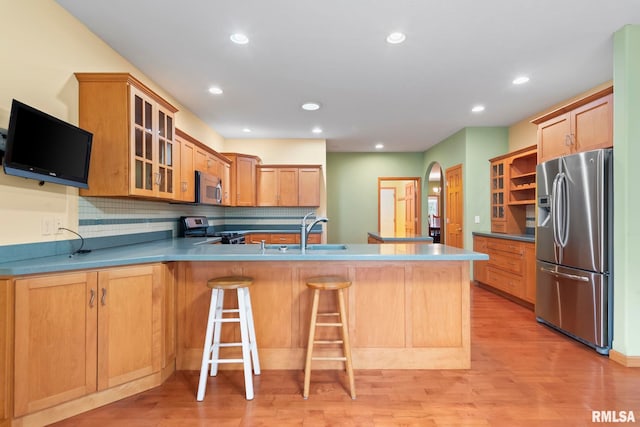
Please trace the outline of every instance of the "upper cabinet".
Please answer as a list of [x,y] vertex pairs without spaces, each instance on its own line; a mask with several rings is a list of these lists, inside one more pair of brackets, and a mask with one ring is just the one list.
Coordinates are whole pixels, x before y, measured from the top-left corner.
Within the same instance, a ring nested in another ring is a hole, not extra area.
[[231,161],[230,174],[230,186],[231,190],[230,199],[230,206],[256,206],[256,166],[262,162],[258,157],[254,156],[236,153],[221,153]]
[[286,206],[291,207],[302,206],[315,207],[320,205],[320,166],[314,165],[307,165],[303,166],[293,165],[262,165],[257,167],[257,206]]
[[229,188],[230,182],[230,171],[231,162],[223,156],[213,150],[180,129],[176,129],[176,142],[179,147],[180,158],[179,162],[180,166],[179,180],[175,200],[187,202],[195,202],[195,171],[205,172],[220,178],[223,189],[223,196],[222,205],[230,205],[230,192]]
[[601,148],[613,147],[613,87],[609,87],[533,120],[532,123],[538,125],[537,137],[538,143],[538,162],[542,162],[569,154]]
[[174,115],[178,110],[128,73],[75,73],[79,84],[79,126],[93,133],[92,157],[89,176],[89,189],[79,190],[82,196],[132,196],[171,200],[175,199],[179,170],[175,160],[178,155],[174,142],[175,130]]
[[537,152],[535,145],[494,158],[490,160],[491,216],[491,230],[495,233],[526,234],[526,206],[535,204]]
[[299,191],[298,206],[305,207],[316,207],[320,206],[321,173],[321,166],[312,166],[300,167],[298,171],[298,185]]

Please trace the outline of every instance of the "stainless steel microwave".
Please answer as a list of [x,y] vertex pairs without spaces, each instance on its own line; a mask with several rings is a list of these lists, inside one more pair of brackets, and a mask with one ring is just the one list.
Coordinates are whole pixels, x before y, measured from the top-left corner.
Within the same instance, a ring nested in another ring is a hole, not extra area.
[[220,178],[200,171],[195,171],[195,188],[196,192],[195,197],[195,202],[200,204],[217,205],[222,204],[222,182]]

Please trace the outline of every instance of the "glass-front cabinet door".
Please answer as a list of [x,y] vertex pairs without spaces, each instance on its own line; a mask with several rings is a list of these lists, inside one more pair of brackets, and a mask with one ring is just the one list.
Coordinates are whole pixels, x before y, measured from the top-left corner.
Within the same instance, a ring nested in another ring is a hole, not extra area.
[[505,204],[505,164],[504,160],[500,160],[491,163],[491,216],[491,227],[493,232],[503,232],[506,227]]
[[143,196],[172,198],[174,193],[174,123],[172,113],[165,110],[151,98],[134,87],[130,85],[132,119],[131,123],[132,139],[132,154],[131,158],[133,173],[131,177],[131,194]]

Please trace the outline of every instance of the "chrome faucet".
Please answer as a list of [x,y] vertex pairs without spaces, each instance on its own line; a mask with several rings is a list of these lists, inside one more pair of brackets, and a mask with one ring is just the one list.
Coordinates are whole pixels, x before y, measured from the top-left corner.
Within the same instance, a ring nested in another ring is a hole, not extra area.
[[[300,238],[300,243],[301,253],[306,253],[307,244],[308,236],[312,229],[315,225],[321,222],[325,222],[325,223],[329,221],[327,217],[316,217],[314,212],[310,212],[304,216],[301,223]],[[307,224],[308,219],[315,219],[312,223],[308,225]]]

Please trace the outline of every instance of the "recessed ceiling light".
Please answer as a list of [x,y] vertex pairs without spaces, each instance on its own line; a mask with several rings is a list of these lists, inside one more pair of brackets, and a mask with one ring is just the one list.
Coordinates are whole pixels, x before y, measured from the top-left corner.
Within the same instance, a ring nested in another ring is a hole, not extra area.
[[403,33],[399,32],[393,32],[387,36],[386,41],[391,44],[399,44],[405,41],[407,36]]
[[245,133],[250,133],[253,131],[249,128],[246,128],[246,127],[241,130]]
[[314,111],[319,109],[320,107],[321,106],[317,103],[313,102],[309,102],[302,104],[301,108],[307,111]]
[[322,129],[318,127],[314,127],[312,130],[312,133],[317,134],[319,134],[323,132],[323,130]]
[[511,82],[515,85],[520,85],[526,83],[530,80],[530,78],[526,76],[520,76],[516,78]]
[[384,148],[384,144],[380,143],[377,143],[375,146],[375,148],[379,150],[379,149],[383,149]]
[[211,87],[207,90],[212,94],[217,95],[219,95],[223,93],[223,91],[221,88],[217,87]]
[[481,112],[485,110],[485,107],[482,105],[477,105],[473,107],[471,111],[475,113],[477,113]]
[[230,36],[230,40],[235,43],[238,44],[243,45],[248,43],[249,42],[249,38],[244,34],[240,33],[235,33]]

